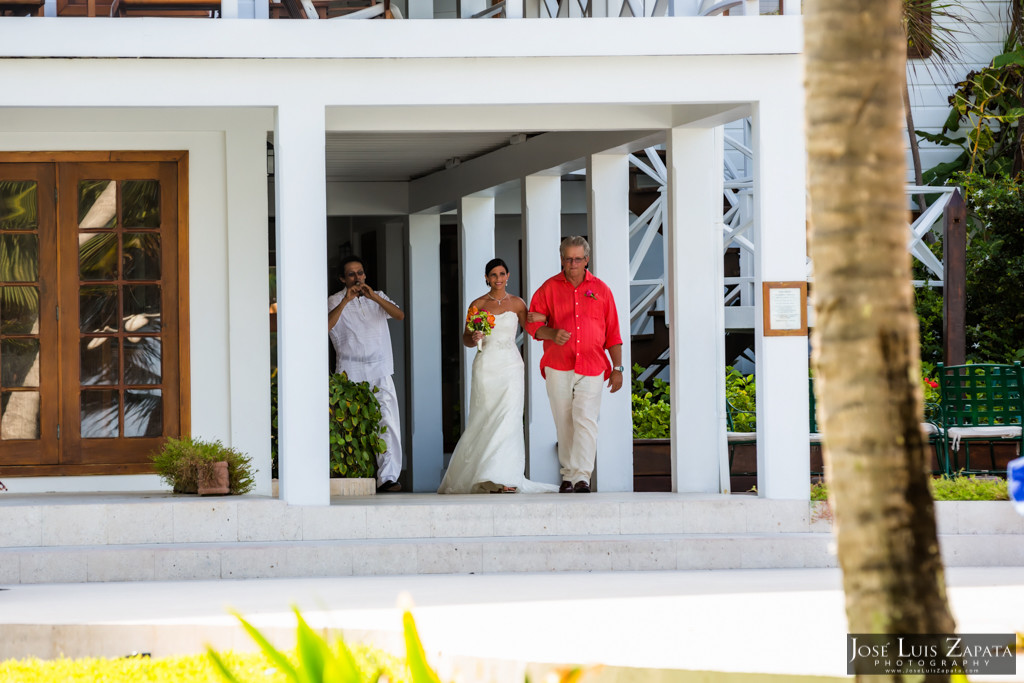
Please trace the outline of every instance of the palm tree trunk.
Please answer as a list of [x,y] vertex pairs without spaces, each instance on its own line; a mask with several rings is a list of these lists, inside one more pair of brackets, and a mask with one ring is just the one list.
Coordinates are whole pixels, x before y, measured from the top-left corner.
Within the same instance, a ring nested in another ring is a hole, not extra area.
[[[955,625],[947,603],[932,500],[929,492],[925,445],[920,428],[922,409],[917,323],[913,308],[906,231],[907,213],[903,188],[905,174],[901,90],[905,77],[906,41],[901,25],[901,0],[808,0],[805,12],[805,37],[811,234],[810,247],[815,272],[814,297],[817,317],[813,340],[819,415],[825,439],[825,454],[850,633],[953,633]],[[872,681],[903,680],[897,676],[872,676]]]

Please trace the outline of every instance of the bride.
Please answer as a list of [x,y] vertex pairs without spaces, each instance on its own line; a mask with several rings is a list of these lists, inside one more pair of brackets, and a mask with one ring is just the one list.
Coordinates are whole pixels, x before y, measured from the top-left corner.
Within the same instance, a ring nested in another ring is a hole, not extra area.
[[458,443],[437,493],[445,494],[466,493],[556,492],[558,486],[529,481],[525,477],[525,452],[523,428],[524,386],[524,365],[515,341],[517,330],[526,323],[527,309],[523,300],[506,292],[509,270],[503,259],[494,258],[485,265],[485,276],[490,292],[472,302],[471,307],[493,314],[494,322],[490,336],[465,328],[462,337],[465,346],[474,347],[482,340],[482,350],[477,353],[473,363],[468,424]]

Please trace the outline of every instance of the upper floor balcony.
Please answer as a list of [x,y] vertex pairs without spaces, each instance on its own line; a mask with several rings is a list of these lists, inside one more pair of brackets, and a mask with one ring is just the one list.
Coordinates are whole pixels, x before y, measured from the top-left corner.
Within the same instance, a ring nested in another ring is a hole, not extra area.
[[0,0],[0,16],[77,17],[143,17],[277,19],[424,19],[551,18],[756,16],[800,13],[800,0]]

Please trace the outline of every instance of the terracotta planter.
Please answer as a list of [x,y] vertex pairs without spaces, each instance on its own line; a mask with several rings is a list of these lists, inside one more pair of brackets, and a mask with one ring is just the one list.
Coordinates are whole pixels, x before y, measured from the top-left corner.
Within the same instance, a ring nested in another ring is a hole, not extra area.
[[228,465],[226,461],[219,461],[207,465],[202,468],[200,472],[198,487],[198,493],[200,496],[207,495],[225,495],[230,492],[229,483]]

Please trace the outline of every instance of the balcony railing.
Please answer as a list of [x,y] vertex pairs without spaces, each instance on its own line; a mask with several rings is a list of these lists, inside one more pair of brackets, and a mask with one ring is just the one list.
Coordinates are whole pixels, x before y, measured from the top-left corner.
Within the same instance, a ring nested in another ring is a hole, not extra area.
[[753,16],[767,14],[800,14],[800,0],[614,0],[598,5],[592,0],[455,0],[454,11],[442,11],[429,0],[257,0],[252,4],[245,2],[213,0],[0,0],[0,16],[161,17],[306,19],[401,19],[410,15],[418,17],[479,19],[498,18],[571,18],[626,17],[694,17]]

